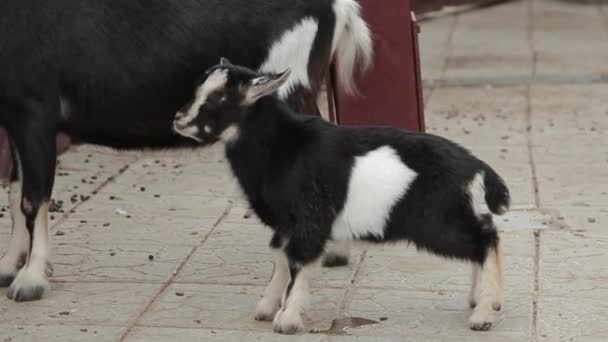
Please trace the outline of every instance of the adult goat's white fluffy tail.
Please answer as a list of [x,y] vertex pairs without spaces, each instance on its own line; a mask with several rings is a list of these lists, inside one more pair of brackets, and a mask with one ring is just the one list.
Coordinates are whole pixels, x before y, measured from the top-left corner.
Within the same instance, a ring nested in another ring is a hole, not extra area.
[[355,68],[359,65],[364,71],[371,65],[373,56],[373,45],[371,33],[366,23],[361,16],[360,6],[356,0],[335,0],[334,5],[334,10],[336,18],[336,22],[332,47],[332,56],[337,62],[337,72],[339,87],[348,94],[352,94],[356,93],[356,87],[354,79]]

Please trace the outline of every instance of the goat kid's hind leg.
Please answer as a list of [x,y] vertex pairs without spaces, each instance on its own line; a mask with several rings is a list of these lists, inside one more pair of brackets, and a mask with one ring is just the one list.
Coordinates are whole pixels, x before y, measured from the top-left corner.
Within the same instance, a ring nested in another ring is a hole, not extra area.
[[327,250],[324,255],[322,263],[323,267],[335,267],[344,266],[348,265],[350,252],[350,241],[341,240],[339,241],[335,241],[328,246]]
[[56,162],[55,125],[53,113],[39,111],[46,106],[38,104],[29,112],[25,113],[19,127],[13,127],[10,133],[14,140],[16,154],[22,177],[22,194],[19,207],[25,219],[25,223],[29,236],[29,251],[26,264],[17,274],[7,293],[8,297],[16,301],[31,301],[41,299],[44,293],[48,288],[47,271],[49,256],[48,225],[48,208],[54,180],[54,173]]
[[497,244],[489,249],[485,260],[479,271],[475,292],[475,308],[469,320],[469,325],[472,330],[477,330],[484,331],[490,329],[495,319],[495,311],[501,310],[503,297],[503,280],[502,257],[502,251],[499,240]]
[[290,275],[288,261],[287,257],[281,249],[283,247],[281,240],[275,237],[270,245],[274,256],[274,270],[270,282],[266,288],[263,297],[257,304],[256,309],[255,319],[259,321],[272,321],[275,315],[279,309],[281,304],[281,299],[290,280]]
[[289,283],[283,294],[281,308],[277,313],[273,321],[273,330],[278,333],[287,334],[294,334],[304,330],[304,326],[303,315],[308,308],[309,303],[310,285],[310,276],[315,263],[323,252],[324,243],[320,243],[306,239],[291,239],[283,250],[287,257],[290,277]]
[[9,202],[12,224],[11,236],[8,249],[4,255],[0,260],[0,287],[7,287],[13,282],[19,269],[25,264],[29,248],[29,234],[27,230],[25,218],[20,208],[22,185],[18,161],[14,161],[11,173],[9,195]]

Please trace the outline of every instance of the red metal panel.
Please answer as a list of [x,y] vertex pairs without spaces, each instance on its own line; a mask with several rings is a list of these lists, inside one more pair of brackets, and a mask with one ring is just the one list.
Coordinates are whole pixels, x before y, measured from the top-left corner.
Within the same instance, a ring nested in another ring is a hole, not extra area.
[[338,90],[335,97],[336,117],[338,123],[346,125],[369,125],[392,126],[411,130],[420,131],[424,129],[421,90],[417,45],[417,31],[411,15],[409,0],[360,0],[364,17],[371,29],[374,39],[374,47],[375,55],[372,68],[364,75],[357,75],[357,85],[361,94],[354,97],[349,96]]

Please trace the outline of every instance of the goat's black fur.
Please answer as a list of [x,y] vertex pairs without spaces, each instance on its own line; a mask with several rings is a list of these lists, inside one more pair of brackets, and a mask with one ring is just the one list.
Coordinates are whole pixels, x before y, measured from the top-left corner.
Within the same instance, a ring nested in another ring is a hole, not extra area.
[[[66,133],[76,140],[119,148],[170,147],[193,144],[172,131],[172,122],[176,111],[190,98],[198,77],[223,55],[254,69],[261,68],[275,42],[305,19],[315,19],[316,29],[305,69],[310,83],[305,86],[296,85],[287,100],[302,109],[313,112],[317,111],[316,100],[332,58],[332,47],[352,41],[334,36],[337,14],[333,6],[338,3],[349,11],[346,21],[355,20],[360,29],[362,42],[369,41],[369,32],[359,16],[357,4],[351,0],[129,0],[125,1],[105,0],[2,0],[0,7],[0,123],[8,132],[20,173],[13,177],[14,191],[23,192],[22,212],[14,215],[25,215],[31,250],[35,238],[35,222],[40,209],[49,202],[53,186],[56,157],[55,137],[58,132]],[[16,275],[16,263],[3,258],[0,262],[0,278],[10,279]],[[19,300],[38,300],[40,291],[31,296],[26,289],[9,290],[9,297]],[[39,267],[40,283],[44,282]]]

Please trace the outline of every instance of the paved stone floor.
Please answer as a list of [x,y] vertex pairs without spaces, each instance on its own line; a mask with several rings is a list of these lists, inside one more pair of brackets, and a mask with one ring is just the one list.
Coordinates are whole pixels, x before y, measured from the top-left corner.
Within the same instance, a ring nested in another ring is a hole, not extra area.
[[[375,324],[289,338],[272,334],[270,324],[254,321],[253,310],[273,269],[267,246],[269,231],[252,218],[244,218],[246,208],[219,148],[160,155],[124,153],[88,146],[75,148],[61,158],[55,193],[55,201],[62,201],[62,212],[52,213],[52,242],[55,271],[50,294],[40,302],[19,304],[7,300],[0,289],[0,341],[208,341],[270,341],[289,340],[316,341],[608,341],[608,128],[608,6],[555,0],[527,0],[422,22],[421,44],[428,130],[462,143],[496,168],[506,178],[514,198],[513,210],[499,221],[505,246],[506,302],[493,331],[475,334],[467,329],[469,266],[419,254],[407,246],[356,247],[349,267],[334,270],[318,269],[313,285],[312,310],[308,315],[309,329],[327,330],[334,319],[343,324],[348,316],[379,321]],[[0,251],[6,248],[9,231],[8,214],[1,212]],[[7,205],[3,195],[0,204]]]

